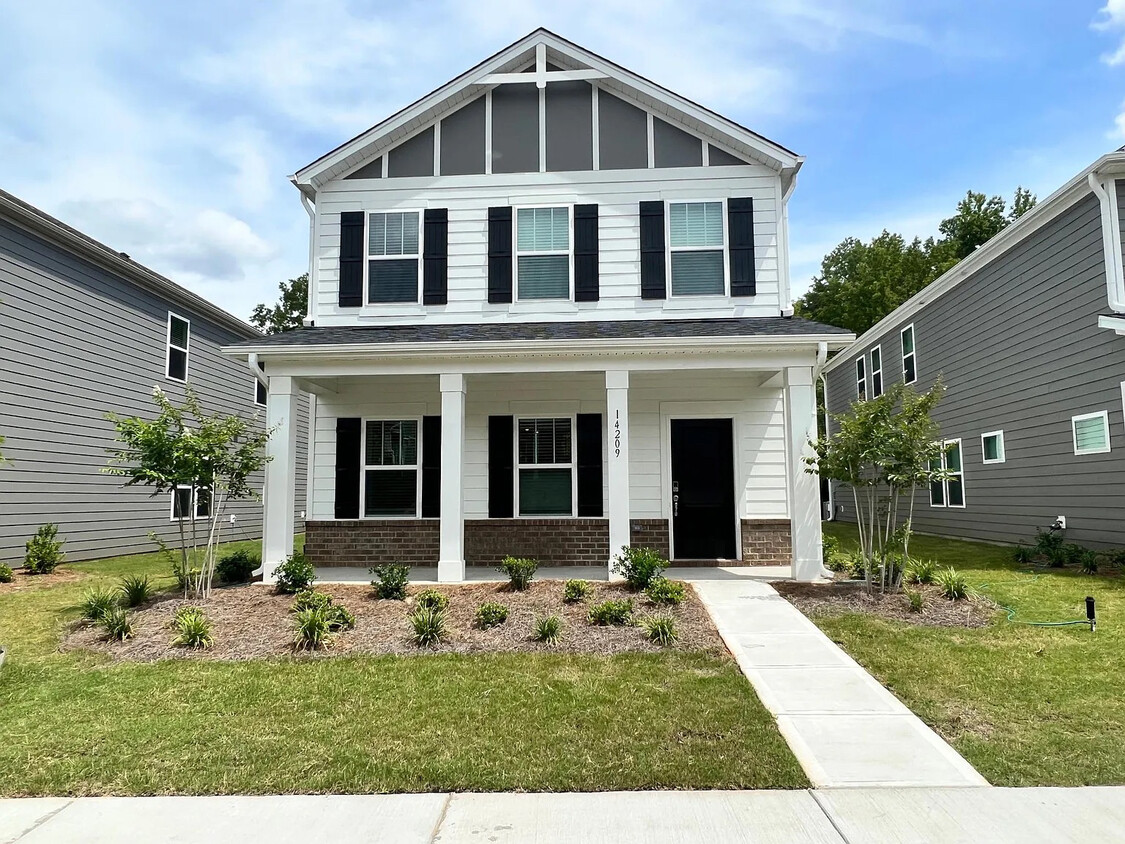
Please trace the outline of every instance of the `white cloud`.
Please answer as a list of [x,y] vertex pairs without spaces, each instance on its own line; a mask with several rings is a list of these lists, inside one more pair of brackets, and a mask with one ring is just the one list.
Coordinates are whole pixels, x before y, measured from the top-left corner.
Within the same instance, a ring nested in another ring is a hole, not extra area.
[[[1091,25],[1095,30],[1113,32],[1125,30],[1125,0],[1107,0],[1106,5],[1099,10],[1098,16]],[[1125,63],[1125,38],[1114,52],[1102,55],[1102,61],[1111,66],[1115,66]]]

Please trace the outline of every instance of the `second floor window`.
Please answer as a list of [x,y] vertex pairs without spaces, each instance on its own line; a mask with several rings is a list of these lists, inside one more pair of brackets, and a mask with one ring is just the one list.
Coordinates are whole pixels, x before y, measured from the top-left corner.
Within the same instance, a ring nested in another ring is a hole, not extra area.
[[569,210],[566,206],[541,208],[521,208],[517,210],[516,262],[518,299],[569,299],[571,295],[570,268],[571,252]]
[[871,350],[871,395],[873,399],[883,394],[883,388],[881,358],[881,347],[876,347]]
[[860,401],[865,401],[867,398],[867,389],[865,367],[865,360],[863,356],[856,359],[856,374],[857,396]]
[[420,256],[419,213],[412,212],[397,212],[371,213],[368,219],[368,303],[386,303],[417,302],[419,297],[419,272]]
[[187,381],[188,359],[190,336],[190,322],[169,312],[168,319],[166,362],[166,376],[170,379],[181,381]]
[[693,202],[689,203],[669,203],[669,239],[671,263],[671,291],[673,295],[721,295],[725,294],[724,218],[722,202]]

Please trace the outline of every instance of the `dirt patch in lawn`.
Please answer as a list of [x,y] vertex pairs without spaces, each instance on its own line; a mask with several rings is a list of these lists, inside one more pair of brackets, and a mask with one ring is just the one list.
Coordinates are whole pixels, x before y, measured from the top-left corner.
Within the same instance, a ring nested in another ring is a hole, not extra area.
[[0,594],[51,587],[67,583],[75,582],[83,578],[84,574],[64,568],[58,568],[50,574],[30,574],[26,568],[14,569],[12,583],[0,583]]
[[[710,618],[689,584],[685,601],[677,607],[660,606],[618,584],[591,583],[592,591],[584,602],[564,604],[562,581],[533,582],[525,592],[508,592],[504,584],[485,583],[432,587],[410,587],[407,601],[377,600],[370,586],[331,583],[315,587],[356,614],[356,629],[338,633],[328,649],[305,655],[455,653],[537,651],[604,654],[660,651],[660,647],[648,641],[643,626],[602,627],[589,624],[587,616],[589,605],[611,599],[633,599],[635,621],[656,615],[673,616],[679,639],[670,649],[724,655],[726,651]],[[290,610],[294,598],[259,584],[216,589],[206,605],[171,597],[131,612],[135,636],[123,643],[104,640],[100,627],[77,623],[64,639],[63,649],[88,649],[111,655],[115,660],[146,662],[172,658],[243,660],[294,654],[294,616]],[[450,598],[446,616],[446,639],[438,646],[422,649],[414,644],[408,616],[415,606],[414,596],[424,588],[435,588]],[[176,610],[184,605],[202,606],[212,623],[213,646],[203,651],[171,646],[175,634],[169,625]],[[562,618],[562,640],[550,646],[531,640],[531,629],[535,619],[554,613]],[[476,628],[473,616],[478,605],[487,601],[501,602],[510,609],[506,622],[487,631]]]
[[822,584],[782,581],[772,584],[779,593],[807,615],[837,615],[860,613],[923,626],[977,628],[988,626],[997,611],[997,606],[985,598],[971,597],[956,601],[950,601],[944,598],[936,586],[929,585],[910,586],[911,591],[921,591],[926,598],[921,612],[912,612],[907,596],[902,592],[881,594],[876,591],[869,594],[862,582],[844,581]]

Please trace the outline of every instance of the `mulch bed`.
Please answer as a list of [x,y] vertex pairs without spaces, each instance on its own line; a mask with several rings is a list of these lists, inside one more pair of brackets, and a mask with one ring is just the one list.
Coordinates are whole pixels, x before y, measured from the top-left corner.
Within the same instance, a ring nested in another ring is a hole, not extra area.
[[995,616],[998,607],[987,599],[973,596],[957,601],[946,600],[936,586],[929,585],[916,585],[908,588],[920,591],[925,595],[925,604],[921,612],[912,612],[907,596],[902,592],[881,594],[877,591],[868,592],[862,581],[838,581],[823,584],[781,581],[772,584],[779,593],[807,615],[838,615],[859,613],[922,626],[975,628],[986,627]]
[[[642,626],[598,627],[587,622],[588,606],[609,599],[633,598],[635,620],[654,615],[674,616],[679,639],[670,649],[682,651],[703,651],[722,656],[726,651],[712,621],[689,584],[687,599],[678,607],[659,606],[620,584],[591,582],[592,591],[585,601],[570,605],[562,602],[563,583],[559,581],[533,582],[525,592],[508,592],[506,584],[484,583],[443,586],[410,586],[407,601],[378,600],[370,586],[354,584],[323,584],[315,587],[356,614],[356,629],[338,633],[329,649],[312,653],[294,650],[293,596],[276,594],[271,587],[252,585],[216,589],[206,604],[170,596],[131,612],[135,635],[124,643],[105,641],[100,627],[79,622],[64,639],[63,650],[85,649],[107,654],[119,661],[149,662],[173,658],[221,660],[245,660],[288,655],[317,657],[328,655],[511,652],[551,652],[605,654],[661,651],[659,646],[649,642]],[[408,616],[414,606],[413,596],[426,588],[435,588],[451,598],[446,613],[447,639],[435,647],[423,649],[414,644]],[[212,623],[213,646],[203,651],[171,646],[175,634],[169,626],[176,609],[185,604],[202,607]],[[529,638],[535,618],[554,613],[562,618],[562,641],[548,647]],[[508,621],[488,630],[480,630],[472,624],[477,605],[493,600],[509,607]]]
[[11,592],[50,587],[81,580],[84,575],[78,572],[72,571],[64,567],[58,567],[53,573],[32,575],[26,568],[14,569],[13,581],[9,583],[0,583],[0,594]]

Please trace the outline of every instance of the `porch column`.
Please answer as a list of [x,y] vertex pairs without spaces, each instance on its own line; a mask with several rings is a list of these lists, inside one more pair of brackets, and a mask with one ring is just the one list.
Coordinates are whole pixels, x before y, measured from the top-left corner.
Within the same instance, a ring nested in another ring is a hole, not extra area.
[[465,578],[463,485],[465,410],[465,379],[463,374],[441,374],[439,378],[441,394],[440,524],[440,542],[438,568],[438,581],[443,582],[462,582]]
[[272,432],[267,442],[266,452],[270,459],[265,468],[263,543],[263,582],[274,583],[274,572],[278,565],[293,552],[295,497],[295,479],[297,420],[299,391],[291,376],[270,376],[267,393],[266,424]]
[[785,397],[788,444],[789,508],[794,579],[800,581],[812,581],[821,577],[822,563],[821,524],[818,475],[806,473],[803,458],[814,454],[807,441],[816,433],[816,403],[812,366],[802,367],[788,367],[785,372]]
[[622,547],[630,544],[630,529],[629,428],[628,397],[629,371],[606,371],[608,450],[608,503],[610,558],[609,565]]

